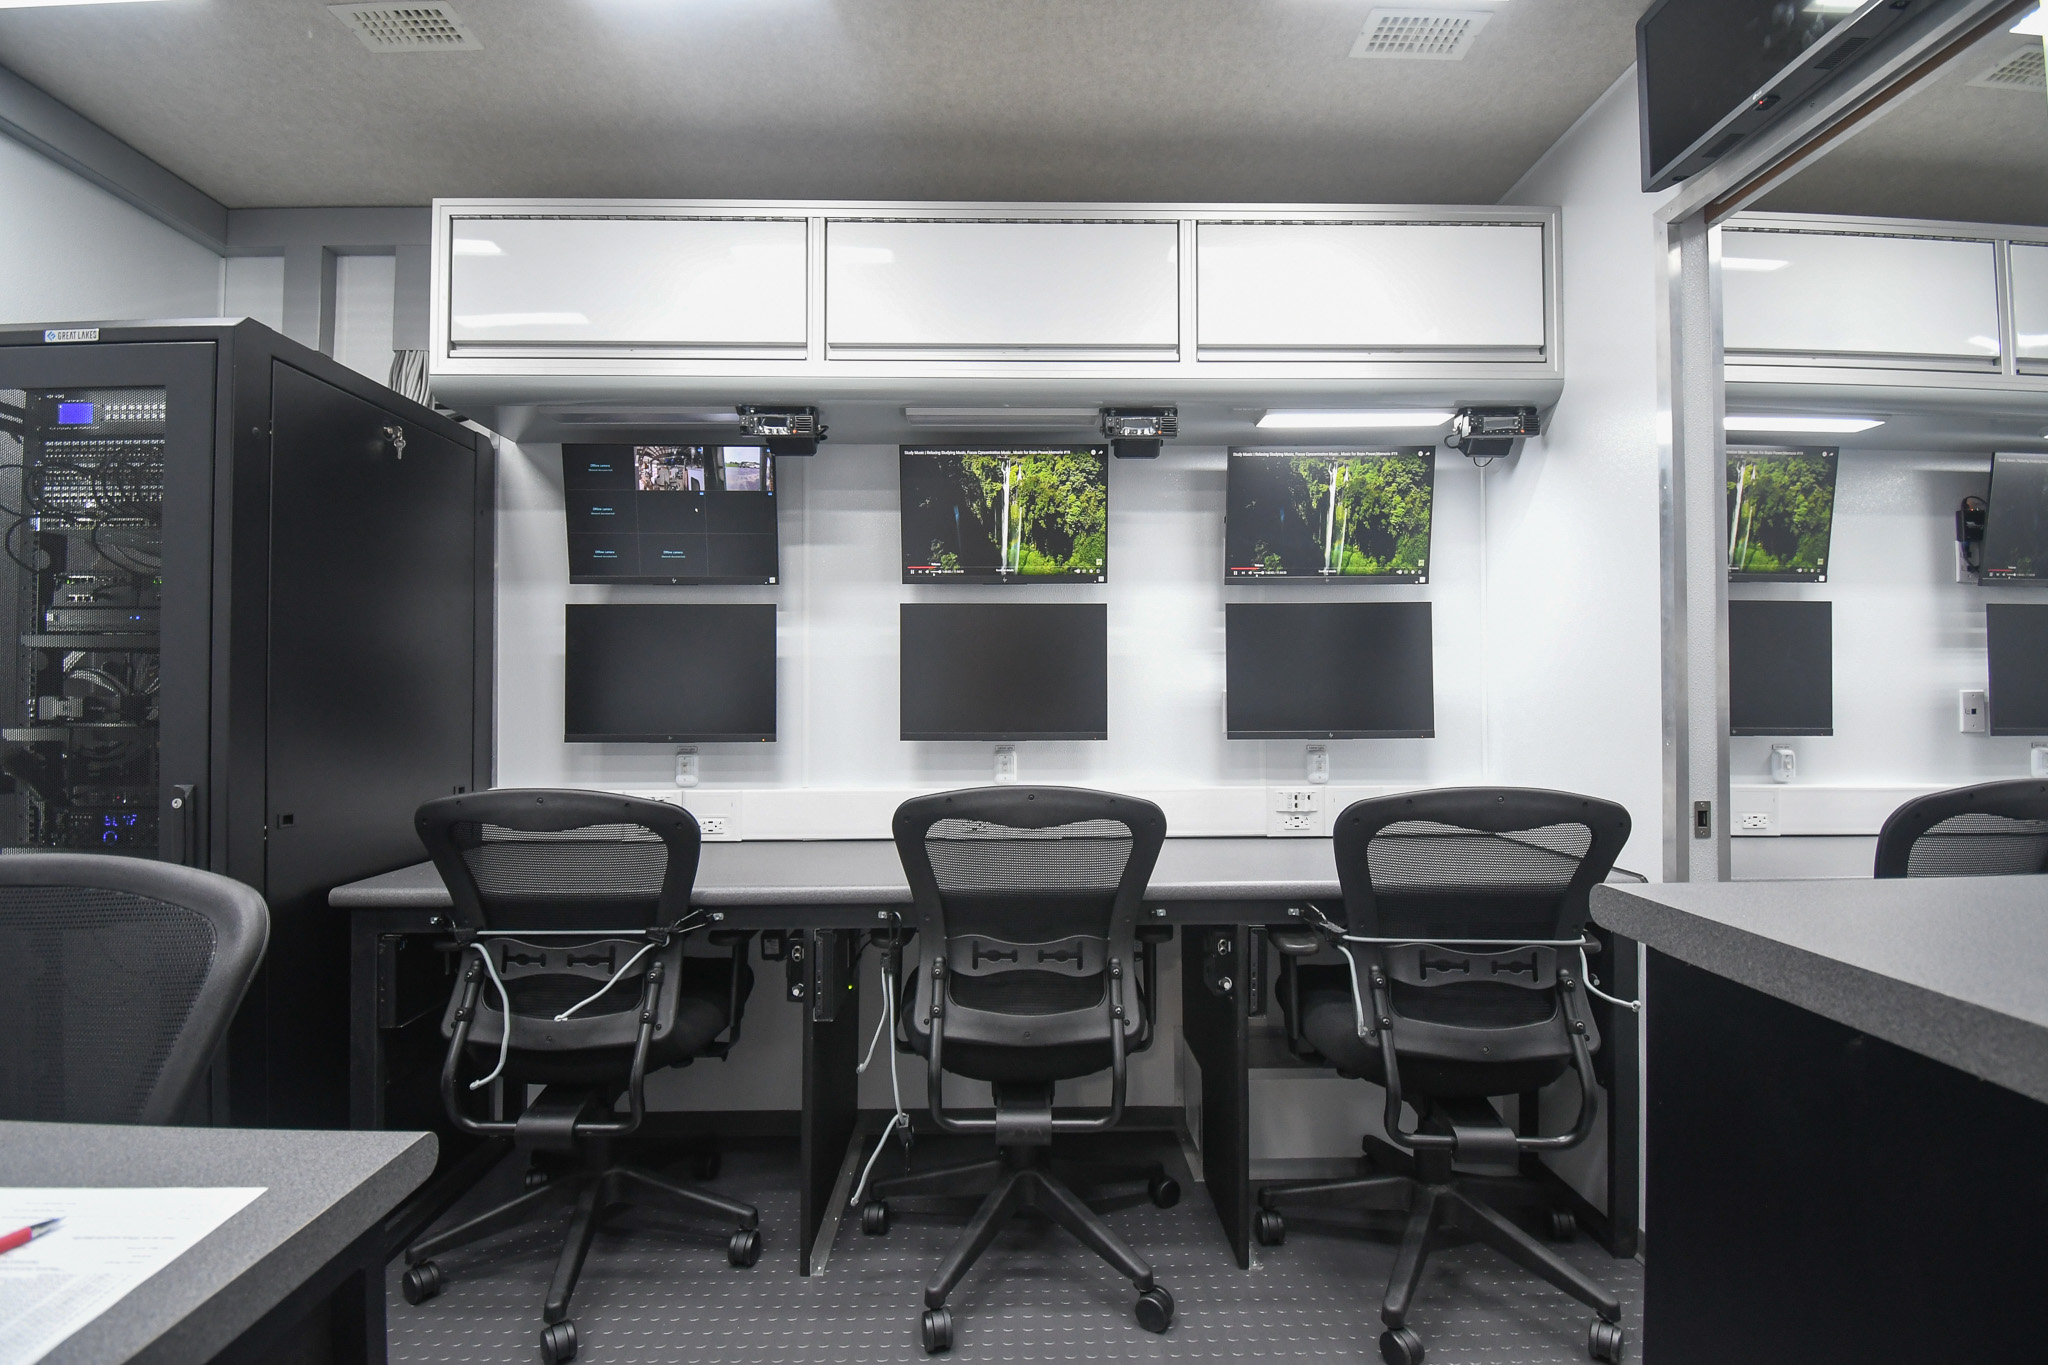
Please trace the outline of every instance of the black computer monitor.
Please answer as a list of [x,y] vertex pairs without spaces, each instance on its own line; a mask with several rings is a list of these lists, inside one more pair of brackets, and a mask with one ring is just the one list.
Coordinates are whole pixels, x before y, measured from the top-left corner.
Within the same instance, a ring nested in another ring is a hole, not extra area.
[[918,603],[900,606],[901,739],[910,740],[1103,740],[1107,738],[1107,610],[1104,604]]
[[1732,600],[1728,603],[1730,731],[1731,735],[1832,735],[1832,606],[1831,602]]
[[1839,451],[1835,448],[1762,448],[1732,447],[1727,450],[1726,489],[1729,536],[1728,561],[1730,581],[1826,582],[1827,578]]
[[1434,737],[1432,607],[1426,602],[1226,603],[1226,734],[1234,739]]
[[1987,637],[1989,672],[1990,734],[2048,736],[2048,604],[1995,603],[1987,606]]
[[565,739],[570,742],[683,742],[770,741],[776,738],[776,608],[771,604],[607,604],[566,605]]
[[759,445],[570,445],[562,447],[570,577],[572,583],[700,584],[775,584],[779,573],[774,459]]
[[1994,456],[1987,505],[1980,580],[1985,583],[2038,581],[2048,577],[2048,454],[1998,452]]
[[900,447],[900,510],[903,582],[1012,583],[1106,582],[1108,572],[1107,513],[1107,447],[958,449]]
[[1427,583],[1431,540],[1435,454],[1431,446],[1384,450],[1231,450],[1228,457],[1225,580],[1268,580]]

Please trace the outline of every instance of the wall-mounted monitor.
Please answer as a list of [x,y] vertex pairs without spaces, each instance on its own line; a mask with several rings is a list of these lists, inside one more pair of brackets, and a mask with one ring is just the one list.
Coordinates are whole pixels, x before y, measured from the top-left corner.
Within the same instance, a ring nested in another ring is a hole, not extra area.
[[1107,509],[1108,447],[1095,445],[1051,448],[964,449],[908,447],[900,448],[900,494],[903,582],[992,583],[1103,583],[1108,575]]
[[1730,581],[1827,582],[1839,451],[1834,448],[1774,448],[1730,447],[1727,452],[1726,488],[1729,535],[1728,560]]
[[1989,672],[1990,734],[2048,736],[2048,604],[1992,603],[1987,608],[1987,637]]
[[1231,739],[1330,739],[1434,736],[1432,604],[1426,602],[1226,603],[1226,733]]
[[1431,446],[1383,450],[1232,450],[1228,456],[1225,580],[1276,580],[1371,583],[1428,583],[1432,520],[1435,453]]
[[900,606],[901,739],[907,740],[1103,740],[1107,738],[1107,610],[1104,604],[916,603]]
[[562,447],[571,583],[704,584],[775,584],[779,573],[774,459],[759,445],[569,445]]
[[1982,550],[1980,582],[1988,583],[2032,582],[2048,579],[2048,454],[2001,452],[1994,454]]
[[641,743],[770,741],[776,738],[776,608],[771,604],[606,604],[566,605],[565,739],[570,742],[637,742]]
[[1828,602],[1758,600],[1730,600],[1728,604],[1729,704],[1731,736],[1832,735],[1832,604]]

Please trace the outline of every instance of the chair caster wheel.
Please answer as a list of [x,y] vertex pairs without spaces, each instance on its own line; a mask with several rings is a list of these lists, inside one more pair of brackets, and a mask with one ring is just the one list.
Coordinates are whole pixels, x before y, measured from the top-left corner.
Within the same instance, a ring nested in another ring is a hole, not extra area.
[[1175,1313],[1175,1303],[1170,1294],[1162,1288],[1155,1286],[1140,1293],[1135,1306],[1135,1315],[1138,1323],[1144,1330],[1156,1334],[1164,1333],[1171,1326]]
[[541,1355],[547,1365],[559,1365],[574,1359],[578,1350],[577,1335],[573,1320],[566,1320],[543,1327],[539,1337]]
[[1596,1319],[1590,1326],[1588,1340],[1588,1353],[1592,1359],[1612,1365],[1619,1365],[1624,1356],[1625,1344],[1625,1329],[1619,1324]]
[[1574,1214],[1565,1210],[1552,1210],[1549,1215],[1549,1235],[1551,1240],[1558,1242],[1569,1242],[1576,1238],[1578,1231],[1578,1222]]
[[886,1234],[890,1225],[890,1208],[884,1199],[872,1199],[863,1204],[860,1216],[861,1231],[867,1235],[879,1235]]
[[1255,1236],[1261,1245],[1270,1246],[1278,1246],[1285,1242],[1286,1226],[1283,1215],[1273,1209],[1261,1209],[1256,1214],[1254,1224]]
[[1148,1195],[1156,1207],[1163,1209],[1174,1207],[1180,1200],[1182,1191],[1178,1181],[1171,1177],[1163,1174],[1153,1176],[1148,1182]]
[[951,1349],[953,1342],[953,1326],[949,1309],[925,1310],[921,1319],[921,1334],[923,1349],[929,1354],[945,1353]]
[[438,1295],[443,1286],[442,1274],[436,1262],[427,1259],[404,1271],[401,1286],[404,1298],[410,1305],[417,1305]]
[[732,1234],[728,1242],[727,1254],[730,1265],[743,1268],[752,1267],[758,1260],[761,1246],[759,1232],[754,1229],[739,1229]]
[[1389,1329],[1382,1334],[1379,1344],[1382,1358],[1386,1365],[1422,1365],[1425,1353],[1422,1340],[1416,1332],[1404,1326]]
[[715,1180],[722,1170],[722,1154],[716,1147],[700,1152],[694,1159],[692,1169],[696,1180],[704,1182]]
[[530,1191],[538,1189],[550,1183],[551,1177],[546,1170],[538,1168],[531,1168],[525,1172],[523,1179],[524,1188]]

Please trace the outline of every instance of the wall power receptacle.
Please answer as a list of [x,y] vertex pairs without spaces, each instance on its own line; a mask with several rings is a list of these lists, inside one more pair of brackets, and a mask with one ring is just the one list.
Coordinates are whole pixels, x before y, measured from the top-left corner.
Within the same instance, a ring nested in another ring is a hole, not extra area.
[[1269,837],[1316,837],[1325,833],[1320,789],[1315,787],[1275,787],[1267,789],[1266,814],[1266,832]]

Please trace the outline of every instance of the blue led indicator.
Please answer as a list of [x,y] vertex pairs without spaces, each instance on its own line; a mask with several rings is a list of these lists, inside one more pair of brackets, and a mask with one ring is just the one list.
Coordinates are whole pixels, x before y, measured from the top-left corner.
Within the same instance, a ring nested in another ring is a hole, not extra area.
[[94,404],[90,402],[59,402],[57,409],[57,421],[59,425],[92,425],[95,420]]

